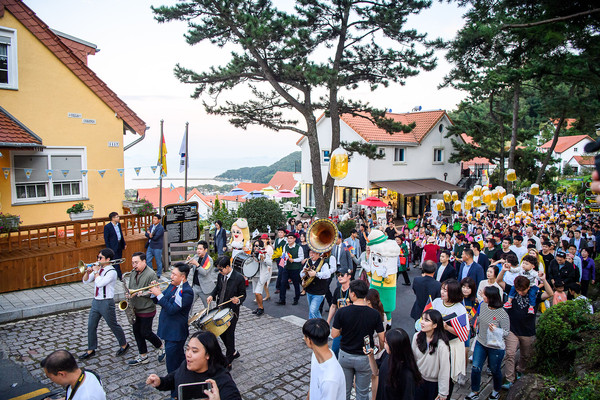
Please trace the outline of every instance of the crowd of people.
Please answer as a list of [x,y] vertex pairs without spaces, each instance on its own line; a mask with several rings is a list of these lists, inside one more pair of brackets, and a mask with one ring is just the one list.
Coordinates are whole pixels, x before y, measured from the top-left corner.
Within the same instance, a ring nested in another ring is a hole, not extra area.
[[[147,253],[135,253],[131,260],[133,269],[127,278],[129,290],[148,288],[128,298],[135,313],[132,327],[139,355],[128,363],[134,365],[148,362],[147,340],[155,348],[159,362],[166,359],[168,375],[161,377],[151,374],[146,383],[161,390],[171,390],[171,398],[177,398],[179,384],[209,381],[211,389],[202,388],[201,396],[212,399],[241,399],[229,371],[240,354],[235,348],[235,329],[246,294],[245,278],[231,263],[240,252],[251,254],[259,264],[258,272],[250,279],[257,318],[264,314],[264,302],[271,298],[267,287],[275,270],[277,305],[286,305],[291,283],[294,287],[291,305],[297,305],[300,296],[307,295],[307,321],[302,329],[305,343],[313,351],[308,399],[349,399],[353,390],[357,400],[378,399],[450,399],[456,384],[463,385],[470,373],[471,392],[466,399],[479,399],[482,370],[487,366],[494,380],[490,399],[498,399],[501,389],[509,389],[520,376],[532,354],[538,313],[567,300],[585,301],[590,285],[595,283],[595,257],[600,250],[600,219],[577,208],[576,204],[562,204],[549,195],[540,196],[530,212],[511,210],[502,214],[482,210],[445,216],[428,213],[412,223],[388,221],[387,226],[378,226],[368,212],[352,217],[358,224],[345,239],[340,232],[330,245],[320,249],[307,241],[308,221],[288,220],[288,226],[279,228],[273,242],[266,233],[247,241],[247,222],[238,219],[232,228],[233,242],[224,243],[219,222],[215,252],[221,255],[213,262],[207,241],[199,241],[196,256],[174,266],[166,290],[154,285],[160,280],[147,261]],[[130,347],[115,317],[114,287],[121,277],[112,262],[116,256],[110,248],[98,254],[98,263],[87,270],[83,280],[96,288],[88,325],[88,350],[79,357],[82,361],[94,356],[97,346],[96,331],[100,317],[105,319],[119,343],[118,356],[125,354]],[[68,385],[75,398],[105,398],[76,395],[87,390],[101,392],[100,379],[80,370],[71,354],[60,349],[41,363],[48,377],[58,383]],[[221,335],[200,331],[189,336],[188,319],[198,298],[206,305],[228,302],[234,312],[228,328]],[[392,327],[391,313],[396,307],[396,276],[402,275],[404,286],[411,286],[416,298],[409,311],[414,321],[414,333]],[[371,265],[374,245],[393,240],[400,253],[394,253],[393,292],[387,284],[391,277]],[[159,304],[161,308],[157,333],[152,332],[152,322]],[[409,281],[409,268],[418,268],[421,275]],[[216,339],[219,335],[227,351],[223,354]],[[223,254],[232,249],[232,258]]]

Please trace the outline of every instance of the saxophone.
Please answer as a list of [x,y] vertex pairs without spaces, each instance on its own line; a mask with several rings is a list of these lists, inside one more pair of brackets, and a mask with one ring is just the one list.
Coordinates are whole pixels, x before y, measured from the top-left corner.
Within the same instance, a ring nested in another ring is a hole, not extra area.
[[[120,311],[125,311],[128,321],[132,326],[135,322],[136,318],[135,313],[133,306],[130,306],[128,300],[124,300],[119,303],[118,307]],[[121,282],[124,288],[125,293],[129,294],[128,279],[131,272],[127,272],[122,275]]]

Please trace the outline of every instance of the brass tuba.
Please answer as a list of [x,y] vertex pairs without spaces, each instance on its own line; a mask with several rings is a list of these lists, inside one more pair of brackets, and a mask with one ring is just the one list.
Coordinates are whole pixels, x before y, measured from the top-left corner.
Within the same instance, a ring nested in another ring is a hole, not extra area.
[[338,233],[337,225],[328,219],[317,219],[308,227],[306,235],[307,237],[307,242],[310,249],[318,253],[324,253],[331,250],[335,244]]

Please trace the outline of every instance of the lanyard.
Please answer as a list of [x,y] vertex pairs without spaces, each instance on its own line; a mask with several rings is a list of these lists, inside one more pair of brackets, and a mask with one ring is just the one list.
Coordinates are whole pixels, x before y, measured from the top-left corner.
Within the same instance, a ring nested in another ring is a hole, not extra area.
[[72,389],[70,394],[67,400],[72,400],[76,392],[81,385],[85,377],[85,372],[83,369],[75,385]]

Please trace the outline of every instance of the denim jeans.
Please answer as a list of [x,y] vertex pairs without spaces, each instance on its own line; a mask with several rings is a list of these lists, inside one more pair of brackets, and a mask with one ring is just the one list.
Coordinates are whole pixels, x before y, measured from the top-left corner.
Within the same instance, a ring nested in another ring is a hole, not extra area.
[[323,301],[325,297],[325,295],[313,295],[309,293],[307,293],[307,298],[309,306],[309,319],[318,318],[322,318],[319,308]]
[[163,265],[162,260],[162,255],[163,249],[154,249],[149,247],[147,250],[146,255],[146,260],[147,264],[151,269],[152,267],[152,259],[154,258],[156,262],[157,266],[157,277],[160,277],[162,274]]
[[333,339],[331,347],[331,349],[336,357],[337,358],[339,358],[340,344],[341,340],[341,336],[337,336],[337,337]]
[[476,341],[473,356],[473,362],[471,376],[471,390],[477,393],[480,391],[481,373],[482,368],[487,357],[489,367],[492,373],[493,381],[493,387],[495,391],[500,391],[503,377],[502,375],[501,364],[505,354],[505,350],[491,348],[487,347]]
[[353,384],[355,385],[356,395],[356,400],[369,400],[369,389],[371,381],[371,375],[372,373],[367,355],[361,355],[349,354],[340,349],[339,356],[339,362],[342,367],[345,376],[346,384],[346,399],[350,400]]

